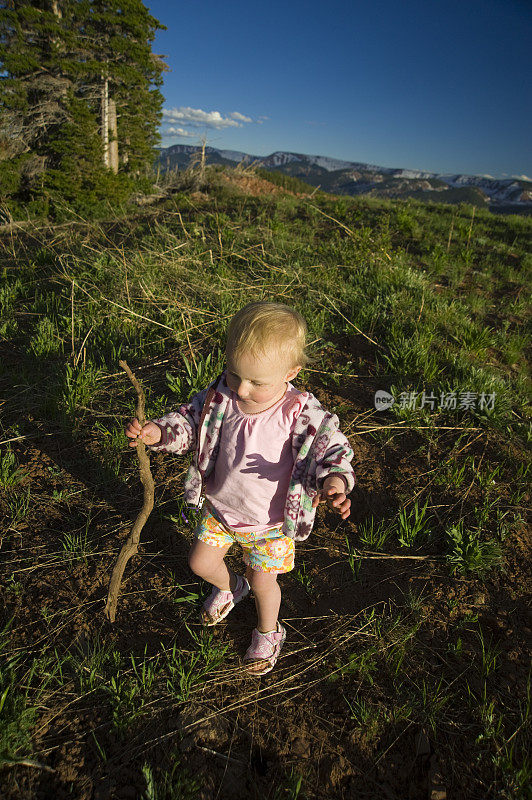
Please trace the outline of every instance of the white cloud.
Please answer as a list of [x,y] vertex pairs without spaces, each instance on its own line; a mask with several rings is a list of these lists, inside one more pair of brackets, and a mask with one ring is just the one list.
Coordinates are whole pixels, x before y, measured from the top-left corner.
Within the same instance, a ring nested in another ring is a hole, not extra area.
[[515,180],[530,181],[532,181],[532,178],[531,178],[524,174],[520,175],[505,173],[501,173],[500,176],[502,178],[507,178]]
[[175,122],[179,123],[183,126],[194,128],[201,128],[206,127],[213,128],[218,130],[229,127],[243,127],[243,122],[250,123],[252,119],[238,112],[233,112],[227,116],[223,116],[219,111],[206,111],[189,107],[175,107],[168,109],[163,109],[163,124]]
[[187,131],[186,129],[179,127],[177,128],[172,126],[164,131],[164,136],[179,137],[195,137],[198,135],[192,131]]
[[250,123],[252,120],[251,118],[244,115],[239,112],[233,112],[228,116],[232,119],[237,121]]

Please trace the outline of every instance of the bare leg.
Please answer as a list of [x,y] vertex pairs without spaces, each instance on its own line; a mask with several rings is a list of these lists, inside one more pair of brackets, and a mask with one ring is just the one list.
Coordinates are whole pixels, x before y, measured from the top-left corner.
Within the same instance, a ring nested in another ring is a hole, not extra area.
[[[193,572],[207,581],[217,588],[222,591],[233,591],[236,587],[237,578],[236,574],[228,569],[225,563],[224,558],[231,545],[224,547],[214,547],[196,539],[193,544],[189,556],[189,566]],[[211,621],[209,614],[202,608],[201,616],[204,623],[207,624]]]
[[248,567],[246,572],[246,576],[254,594],[257,611],[258,621],[257,627],[260,632],[264,633],[276,630],[278,616],[281,600],[281,590],[277,580],[277,574],[256,571]]
[[[281,590],[278,583],[276,574],[256,571],[248,567],[246,575],[254,594],[258,618],[257,629],[264,634],[277,629],[277,622],[281,599]],[[262,659],[246,664],[247,670],[251,672],[261,672],[266,662]]]
[[194,573],[222,591],[234,591],[236,584],[236,575],[231,571],[229,571],[225,563],[224,558],[231,545],[224,547],[215,547],[207,544],[195,538],[189,556],[189,566]]

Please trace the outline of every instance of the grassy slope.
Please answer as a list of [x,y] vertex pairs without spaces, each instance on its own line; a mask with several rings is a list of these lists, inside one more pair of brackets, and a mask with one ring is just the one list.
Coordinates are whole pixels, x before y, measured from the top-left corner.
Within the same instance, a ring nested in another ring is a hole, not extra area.
[[[530,257],[525,251],[532,223],[520,217],[499,218],[470,208],[329,197],[252,197],[221,186],[214,173],[210,195],[179,195],[155,211],[124,220],[12,231],[0,236],[0,343],[1,427],[0,512],[4,524],[1,576],[6,605],[0,696],[5,725],[0,735],[0,757],[9,762],[32,756],[56,772],[11,765],[3,773],[8,796],[36,797],[37,790],[88,799],[97,780],[112,797],[116,787],[135,786],[138,796],[186,797],[242,797],[423,797],[439,780],[455,798],[522,797],[531,771],[525,755],[529,712],[523,638],[532,623],[524,602],[530,585],[525,566],[530,551],[524,521],[528,497],[530,422],[528,369]],[[102,620],[103,601],[115,554],[140,503],[137,468],[121,433],[135,399],[116,362],[124,356],[145,384],[150,417],[202,386],[222,367],[221,350],[228,318],[247,300],[276,299],[295,305],[307,318],[316,362],[298,380],[337,412],[354,447],[357,478],[351,520],[344,524],[321,512],[312,538],[300,548],[297,569],[283,580],[283,616],[290,626],[286,654],[258,690],[237,673],[254,619],[251,605],[234,613],[225,626],[205,634],[193,625],[204,588],[192,579],[185,560],[194,520],[182,514],[179,494],[187,459],[152,458],[158,505],[143,535],[142,554],[131,562],[113,628]],[[476,408],[444,411],[395,407],[381,414],[373,409],[376,389],[416,393],[476,392]],[[496,396],[493,410],[477,407],[481,394]]]

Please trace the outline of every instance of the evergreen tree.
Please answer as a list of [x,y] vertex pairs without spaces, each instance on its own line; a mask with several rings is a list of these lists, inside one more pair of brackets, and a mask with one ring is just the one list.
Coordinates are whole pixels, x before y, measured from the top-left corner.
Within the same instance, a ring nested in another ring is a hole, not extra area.
[[7,185],[7,190],[24,197],[29,185],[35,182],[45,169],[46,145],[53,133],[69,118],[66,98],[73,81],[59,66],[58,42],[64,42],[66,38],[60,28],[62,19],[59,13],[55,13],[52,3],[9,0],[0,4],[0,61],[4,70],[0,80],[0,104],[2,111],[0,126],[0,158],[3,162],[0,176]]
[[[121,166],[133,174],[139,174],[153,163],[153,150],[158,140],[157,130],[162,102],[162,96],[158,88],[162,83],[161,73],[165,67],[161,59],[152,53],[150,44],[156,29],[161,26],[149,13],[140,0],[92,0],[90,20],[87,32],[97,62],[91,61],[87,66],[92,72],[93,79],[100,80],[102,103],[106,95],[116,105],[118,149]],[[139,107],[144,112],[140,116]]]
[[[151,53],[151,42],[160,24],[138,0],[0,0],[0,60],[3,70],[0,74],[0,199],[11,199],[11,206],[44,213],[50,200],[54,209],[66,204],[78,213],[88,214],[108,198],[113,201],[122,200],[132,187],[132,178],[147,174],[152,168],[162,96],[159,90],[164,66],[161,59]],[[118,117],[118,125],[113,124],[114,108]]]

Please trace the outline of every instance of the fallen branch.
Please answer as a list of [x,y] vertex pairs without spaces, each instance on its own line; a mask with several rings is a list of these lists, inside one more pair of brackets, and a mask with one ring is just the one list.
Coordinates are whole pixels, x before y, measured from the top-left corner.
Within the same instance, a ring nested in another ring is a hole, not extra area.
[[[136,519],[128,538],[121,550],[111,576],[107,601],[104,613],[112,624],[115,620],[117,601],[125,568],[130,558],[137,553],[140,537],[140,533],[153,508],[154,502],[154,483],[145,444],[139,439],[137,445],[137,453],[139,461],[140,478],[144,488],[144,500],[142,508]],[[136,415],[142,428],[145,423],[145,397],[143,389],[125,361],[120,360],[119,364],[127,374],[136,390],[138,397]]]
[[34,760],[30,759],[12,760],[5,759],[0,762],[0,767],[7,767],[22,766],[39,769],[51,773],[56,773],[55,769]]
[[[417,555],[393,555],[384,553],[382,554],[373,553],[366,551],[358,551],[353,549],[352,553],[356,558],[368,560],[369,559],[376,559],[381,560],[385,559],[392,560],[408,560],[431,561],[436,561],[436,562],[445,560],[445,556]],[[342,551],[338,551],[347,558],[349,554]]]

